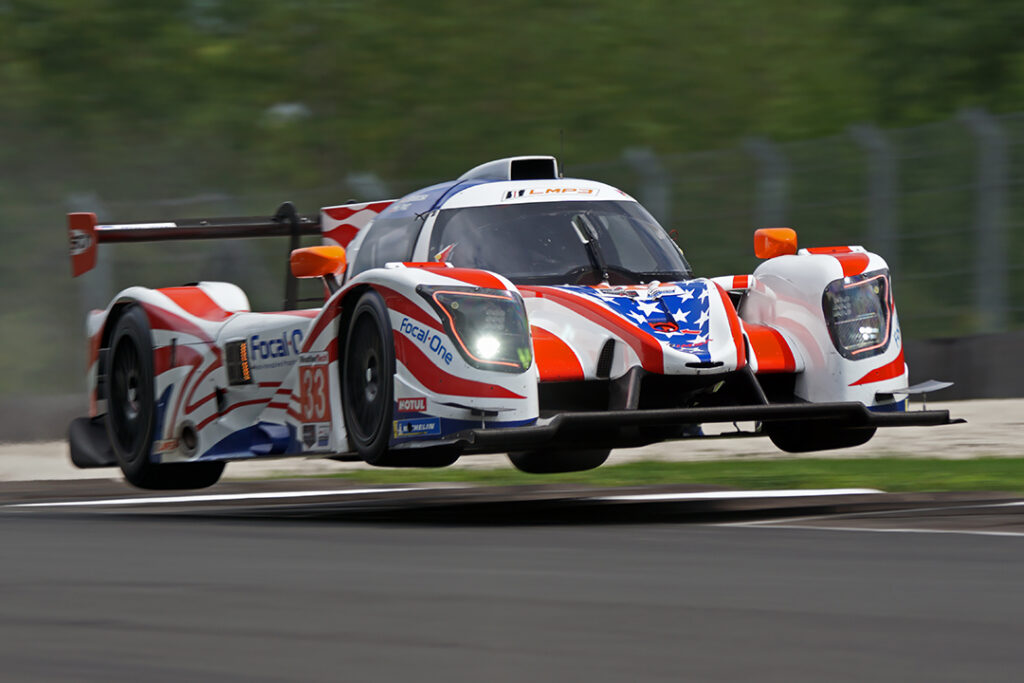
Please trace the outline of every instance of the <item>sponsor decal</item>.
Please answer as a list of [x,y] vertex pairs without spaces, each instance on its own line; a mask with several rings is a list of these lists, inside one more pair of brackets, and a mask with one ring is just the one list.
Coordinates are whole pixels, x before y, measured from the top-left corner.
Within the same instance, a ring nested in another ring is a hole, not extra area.
[[329,357],[327,352],[302,353],[299,357],[297,392],[299,400],[298,419],[301,424],[302,441],[305,451],[327,450],[330,442],[331,420]]
[[417,398],[402,398],[398,399],[398,412],[426,412],[426,397],[419,397]]
[[302,440],[303,444],[307,450],[311,449],[316,443],[316,425],[312,424],[304,424],[302,427]]
[[521,198],[535,198],[539,196],[560,196],[572,194],[586,196],[596,195],[599,190],[591,188],[559,188],[544,188],[513,190],[507,191],[503,197],[503,201],[513,200]]
[[330,437],[330,424],[311,424],[303,424],[301,432],[302,443],[306,451],[321,450],[328,448]]
[[302,329],[297,329],[281,332],[280,336],[262,337],[258,334],[254,334],[248,341],[249,345],[249,359],[252,368],[264,369],[291,365],[295,362],[295,358],[300,352],[304,334]]
[[446,365],[450,365],[453,359],[453,355],[445,345],[445,338],[434,331],[420,325],[406,317],[400,322],[400,331],[415,340],[426,346],[439,359],[443,361]]
[[699,338],[691,342],[669,342],[669,347],[679,350],[685,350],[697,347],[707,346],[713,340],[709,338]]
[[395,439],[434,435],[440,435],[441,431],[439,418],[420,418],[418,419],[411,419],[397,420],[393,422],[394,434]]
[[71,230],[69,236],[70,256],[77,256],[82,254],[89,250],[92,240],[90,236],[87,232],[79,230]]
[[326,352],[315,354],[304,354],[299,366],[298,383],[300,408],[299,413],[302,423],[321,423],[330,422],[331,418],[329,366]]

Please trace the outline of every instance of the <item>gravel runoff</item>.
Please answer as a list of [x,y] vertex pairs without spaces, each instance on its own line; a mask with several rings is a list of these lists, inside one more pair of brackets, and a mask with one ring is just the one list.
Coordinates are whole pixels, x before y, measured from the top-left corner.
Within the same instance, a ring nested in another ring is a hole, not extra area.
[[[967,424],[932,427],[905,427],[880,430],[870,442],[860,447],[812,453],[805,457],[877,457],[895,455],[906,457],[931,457],[961,459],[986,456],[1003,457],[1024,457],[1024,399],[1001,399],[946,402],[929,402],[928,408],[949,409],[952,416],[967,419]],[[68,458],[66,441],[13,444],[0,444],[0,481],[120,478],[119,471],[110,468],[83,470],[75,468]],[[621,449],[613,452],[608,462],[612,464],[643,460],[693,461],[754,458],[758,459],[795,457],[777,450],[766,438],[673,441],[634,449]],[[226,478],[241,479],[322,474],[354,469],[369,469],[364,463],[343,463],[319,458],[292,458],[230,463],[225,473]],[[483,469],[499,469],[512,467],[503,454],[464,457],[452,467]],[[735,428],[731,425],[708,425],[707,433],[729,432]],[[739,423],[739,427],[746,430],[752,429],[752,423]]]

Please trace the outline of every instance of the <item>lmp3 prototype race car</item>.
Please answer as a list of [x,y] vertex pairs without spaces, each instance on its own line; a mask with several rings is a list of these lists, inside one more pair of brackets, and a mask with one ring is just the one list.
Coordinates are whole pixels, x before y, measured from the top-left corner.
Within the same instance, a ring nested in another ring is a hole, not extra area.
[[[196,488],[216,483],[227,461],[268,457],[319,456],[386,466],[439,467],[467,454],[506,452],[517,469],[533,473],[584,470],[602,465],[613,448],[638,446],[669,439],[703,437],[703,424],[744,421],[756,425],[746,435],[767,437],[783,451],[801,452],[863,445],[882,426],[950,424],[948,411],[907,411],[908,394],[938,388],[937,382],[910,387],[888,267],[882,257],[855,246],[797,249],[796,234],[786,227],[755,231],[755,254],[765,261],[751,274],[696,278],[678,245],[640,204],[623,192],[600,182],[563,178],[553,156],[507,158],[480,165],[458,178],[394,200],[325,207],[317,215],[301,216],[286,202],[271,219],[222,219],[101,225],[91,212],[68,215],[73,276],[93,268],[99,243],[291,235],[290,268],[294,278],[321,278],[325,300],[315,308],[295,309],[295,280],[289,280],[286,311],[252,312],[246,294],[232,283],[204,282],[154,289],[130,286],[87,319],[90,415],[73,421],[69,429],[71,459],[80,467],[119,466],[130,483],[143,488]],[[322,245],[298,248],[300,235],[322,235]]]

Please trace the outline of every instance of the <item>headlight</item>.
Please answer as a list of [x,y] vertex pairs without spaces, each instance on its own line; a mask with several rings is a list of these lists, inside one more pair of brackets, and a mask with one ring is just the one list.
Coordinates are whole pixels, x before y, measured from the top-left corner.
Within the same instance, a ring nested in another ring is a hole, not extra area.
[[431,287],[422,285],[416,289],[437,311],[448,335],[455,343],[461,355],[472,366],[481,369],[518,373],[529,369],[532,363],[531,342],[524,304],[517,294],[499,290],[468,287]]
[[825,289],[822,302],[824,315],[831,338],[836,348],[847,359],[857,359],[869,357],[883,353],[889,344],[891,316],[893,307],[887,270],[879,270],[853,277],[849,277],[833,281]]

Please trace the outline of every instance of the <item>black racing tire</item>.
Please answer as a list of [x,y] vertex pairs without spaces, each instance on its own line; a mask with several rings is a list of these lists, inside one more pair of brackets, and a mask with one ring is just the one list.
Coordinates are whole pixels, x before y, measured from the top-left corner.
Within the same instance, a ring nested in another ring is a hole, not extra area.
[[144,311],[138,305],[131,305],[120,314],[110,338],[110,353],[106,381],[108,400],[106,423],[107,435],[116,460],[127,481],[137,487],[148,489],[175,489],[204,488],[217,483],[223,471],[224,462],[158,464],[150,459],[154,435],[156,407],[151,329]]
[[358,300],[353,309],[345,336],[341,367],[342,407],[350,443],[365,462],[374,465],[386,465],[390,436],[393,399],[393,380],[395,372],[395,356],[388,311],[380,295],[373,291],[366,291]]
[[392,421],[395,357],[394,346],[387,308],[382,299],[376,292],[367,291],[357,301],[350,317],[340,364],[343,414],[350,442],[362,459],[370,465],[385,467],[417,467],[434,468],[449,466],[459,458],[459,450],[452,446],[435,446],[389,450]]
[[781,450],[791,453],[801,453],[859,446],[870,440],[876,432],[876,428],[857,428],[841,427],[819,422],[780,422],[765,424],[763,428],[775,446]]
[[507,455],[515,468],[523,472],[533,474],[546,474],[581,471],[597,468],[606,461],[610,453],[610,449],[581,449],[577,450],[554,450],[546,451],[540,450],[515,452],[511,452]]

